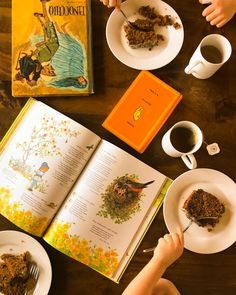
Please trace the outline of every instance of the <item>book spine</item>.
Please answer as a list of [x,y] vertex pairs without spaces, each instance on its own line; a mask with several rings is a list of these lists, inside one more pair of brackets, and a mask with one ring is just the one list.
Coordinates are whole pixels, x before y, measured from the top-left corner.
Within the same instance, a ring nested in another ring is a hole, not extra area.
[[93,65],[93,54],[92,29],[92,16],[91,18],[92,13],[92,9],[91,0],[88,0],[87,3],[87,7],[88,17],[87,21],[88,31],[88,74],[90,82],[90,92],[87,94],[93,94],[94,92],[94,84]]
[[31,107],[36,101],[35,99],[31,98],[29,98],[27,102],[18,115],[7,132],[3,138],[0,143],[0,155],[1,155],[5,147],[9,140],[12,136],[15,131],[24,117],[25,115]]

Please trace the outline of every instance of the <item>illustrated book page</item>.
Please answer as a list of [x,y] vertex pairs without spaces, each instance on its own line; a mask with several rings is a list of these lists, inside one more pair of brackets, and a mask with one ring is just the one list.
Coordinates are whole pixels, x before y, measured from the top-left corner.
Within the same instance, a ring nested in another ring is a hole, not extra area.
[[159,130],[173,111],[183,96],[179,92],[151,73],[147,71],[141,71],[125,93],[115,106],[103,123],[103,127],[125,142],[136,150],[141,153],[145,150]]
[[102,140],[82,173],[45,234],[44,239],[55,248],[69,256],[87,265],[111,279],[118,282],[127,264],[130,260],[134,252],[163,201],[164,195],[160,193],[167,180],[166,176],[157,171],[109,142]]
[[18,0],[12,0],[12,90],[13,96],[32,96],[75,95],[87,95],[93,92],[92,46],[91,45],[91,0],[49,0],[45,1],[35,0],[24,0],[23,2]]
[[0,213],[12,222],[29,233],[38,236],[42,236],[51,221],[97,146],[101,139],[91,131],[67,117],[46,105],[33,99],[29,99],[27,103],[2,141],[0,147]]

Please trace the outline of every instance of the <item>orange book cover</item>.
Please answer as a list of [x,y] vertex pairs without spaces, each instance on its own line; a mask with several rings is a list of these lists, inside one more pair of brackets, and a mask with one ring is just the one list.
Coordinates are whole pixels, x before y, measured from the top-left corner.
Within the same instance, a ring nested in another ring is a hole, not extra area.
[[180,101],[182,97],[182,94],[164,82],[148,71],[141,71],[140,73],[130,86],[103,123],[102,126],[142,154],[144,151]]

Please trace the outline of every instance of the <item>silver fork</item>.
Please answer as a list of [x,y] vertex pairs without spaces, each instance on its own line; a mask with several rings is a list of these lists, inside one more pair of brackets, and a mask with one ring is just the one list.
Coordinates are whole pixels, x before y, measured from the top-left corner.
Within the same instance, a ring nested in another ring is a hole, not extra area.
[[[197,218],[192,218],[188,224],[182,231],[183,233],[187,231],[187,230],[193,223],[194,222],[199,221],[205,219],[217,219],[217,217],[211,217],[201,216]],[[155,250],[156,246],[151,248],[145,249],[144,248],[143,253],[151,252]]]
[[125,19],[127,23],[135,29],[141,31],[146,31],[144,29],[140,28],[139,29],[139,25],[138,27],[134,22],[129,21],[128,17],[126,15],[122,9],[117,7],[117,9],[121,12]]
[[214,219],[214,220],[218,218],[216,217],[209,217],[201,216],[197,218],[194,218],[190,219],[190,221],[188,225],[184,228],[183,233],[186,231],[187,231],[187,229],[191,226],[193,222],[195,222],[206,219]]
[[33,295],[39,276],[39,272],[40,273],[38,265],[34,262],[32,262],[30,266],[29,275],[28,282],[27,280],[26,290],[24,294],[25,295]]

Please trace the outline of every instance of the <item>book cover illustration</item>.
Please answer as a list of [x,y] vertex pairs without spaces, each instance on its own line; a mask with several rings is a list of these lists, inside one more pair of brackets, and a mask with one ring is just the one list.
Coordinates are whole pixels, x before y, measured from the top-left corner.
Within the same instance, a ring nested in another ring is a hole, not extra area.
[[33,1],[29,0],[24,1],[24,5],[19,1],[13,0],[12,9],[12,54],[13,58],[12,65],[12,88],[13,96],[34,96],[57,95],[87,95],[93,92],[93,82],[91,44],[91,26],[90,21],[91,15],[90,0],[37,0]]
[[102,126],[128,144],[136,150],[141,153],[145,150],[156,134],[165,122],[179,102],[183,96],[179,92],[154,75],[147,71],[141,71],[118,102],[103,123]]

